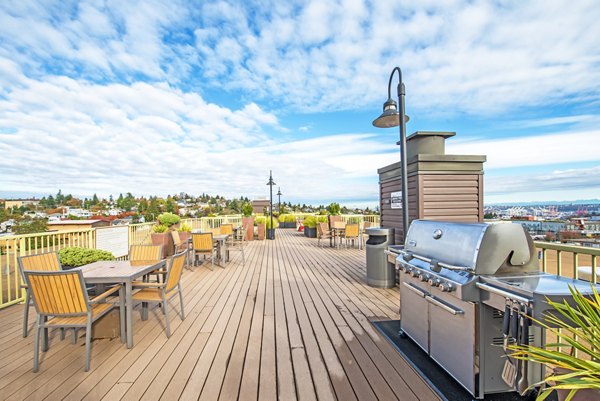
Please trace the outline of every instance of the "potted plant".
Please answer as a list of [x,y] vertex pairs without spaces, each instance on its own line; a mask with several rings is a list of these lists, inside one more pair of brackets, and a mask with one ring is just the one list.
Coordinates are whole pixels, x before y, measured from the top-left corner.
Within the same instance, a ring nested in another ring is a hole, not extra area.
[[157,222],[152,228],[152,232],[151,236],[153,245],[159,245],[163,247],[163,257],[165,258],[172,255],[174,251],[174,245],[172,237],[169,231],[176,229],[179,225],[181,219],[178,215],[167,212],[159,215]]
[[242,215],[243,213],[242,221],[242,225],[246,230],[246,240],[251,242],[254,238],[254,217],[252,217],[253,209],[250,203],[246,202],[242,207]]
[[282,214],[278,216],[279,227],[282,228],[288,228],[287,225],[287,216],[286,214]]
[[317,222],[317,218],[314,216],[307,216],[304,220],[304,232],[306,237],[311,238],[316,238],[317,236],[317,228],[316,230]]
[[183,223],[185,224],[181,224],[181,225],[177,230],[179,233],[180,240],[183,242],[188,242],[191,237],[191,232],[192,228],[189,224]]
[[257,234],[258,240],[263,240],[265,239],[266,225],[266,221],[265,217],[258,217],[255,219],[255,223],[257,228]]
[[286,223],[288,228],[291,228],[296,229],[297,219],[295,215],[291,214],[289,214],[288,216],[287,214]]
[[67,247],[58,251],[59,259],[64,270],[65,269],[69,269],[81,266],[98,261],[106,260],[108,261],[116,259],[111,252],[103,250],[77,247]]
[[600,296],[593,285],[593,296],[589,297],[583,296],[578,289],[569,287],[575,303],[547,301],[554,311],[548,315],[545,322],[535,321],[546,329],[548,334],[556,336],[557,342],[553,343],[548,343],[541,347],[530,345],[512,345],[508,347],[515,352],[511,356],[521,360],[538,362],[550,368],[550,372],[541,383],[533,384],[548,386],[542,389],[537,397],[537,401],[545,400],[555,389],[559,400],[572,401],[578,400],[593,401],[600,401]]
[[[275,230],[279,225],[277,218],[273,217],[272,221],[271,218],[267,216],[266,221],[267,239],[274,240],[275,238]],[[272,222],[273,226],[270,226]]]

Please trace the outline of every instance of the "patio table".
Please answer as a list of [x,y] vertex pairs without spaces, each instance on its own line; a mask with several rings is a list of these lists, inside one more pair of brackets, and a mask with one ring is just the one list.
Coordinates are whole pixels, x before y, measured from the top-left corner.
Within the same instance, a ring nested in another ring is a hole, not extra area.
[[341,238],[344,234],[345,230],[345,223],[342,227],[342,225],[338,225],[336,224],[335,226],[331,228],[331,230],[333,241],[333,246],[331,243],[331,238],[330,241],[330,246],[334,247],[334,246],[338,247],[337,242],[338,237],[341,246]]
[[133,289],[132,284],[135,279],[145,276],[163,265],[165,261],[160,261],[155,263],[145,264],[132,263],[129,261],[98,261],[80,267],[86,283],[95,284],[112,284],[119,283],[124,285],[125,289],[125,312],[126,316],[120,316],[121,327],[126,326],[127,348],[133,348],[133,321],[132,317],[133,305]]
[[[229,257],[227,246],[227,240],[231,236],[228,234],[213,234],[213,239],[217,244],[217,264],[222,267],[224,267],[223,260],[228,263]],[[192,233],[202,233],[208,231],[196,230],[192,230]],[[190,238],[188,243],[193,244],[192,238]],[[234,227],[234,231],[238,230]],[[192,244],[192,249],[194,248]]]

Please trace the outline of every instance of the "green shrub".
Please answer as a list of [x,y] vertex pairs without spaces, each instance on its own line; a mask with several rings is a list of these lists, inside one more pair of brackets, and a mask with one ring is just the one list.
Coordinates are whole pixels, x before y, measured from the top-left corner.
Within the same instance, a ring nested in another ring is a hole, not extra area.
[[169,229],[169,227],[165,225],[161,224],[157,224],[152,226],[152,232],[157,233],[164,233],[168,231]]
[[318,216],[317,218],[317,222],[320,223],[324,222],[325,223],[329,222],[328,221],[328,217],[326,216]]
[[160,224],[169,227],[180,222],[181,218],[177,215],[173,213],[172,213],[167,212],[163,213],[158,216],[158,220]]
[[284,214],[280,214],[282,215],[279,215],[278,220],[280,223],[284,223],[287,222],[288,215]]
[[[266,218],[266,227],[267,229],[271,229],[271,221],[270,217],[268,218]],[[278,220],[274,217],[272,221],[273,221],[273,228],[278,228],[279,226],[279,224]]]
[[259,216],[255,218],[255,225],[266,224],[266,218],[263,216]]
[[176,231],[183,232],[191,232],[192,228],[191,225],[185,223],[180,226],[180,228]]
[[242,213],[244,217],[249,217],[252,215],[253,211],[252,205],[250,203],[246,202],[242,207]]
[[317,218],[313,216],[307,216],[304,220],[304,226],[310,228],[315,228],[317,225]]
[[111,252],[95,249],[75,247],[67,247],[59,250],[59,258],[62,265],[77,267],[97,261],[106,260],[115,260],[115,258]]
[[289,214],[288,216],[287,214],[286,221],[288,223],[295,223],[296,221],[296,216],[291,214]]

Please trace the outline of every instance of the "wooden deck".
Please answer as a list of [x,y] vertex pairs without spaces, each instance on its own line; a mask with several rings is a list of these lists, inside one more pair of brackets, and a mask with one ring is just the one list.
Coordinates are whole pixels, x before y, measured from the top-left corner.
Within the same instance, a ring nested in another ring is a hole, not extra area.
[[57,333],[51,335],[50,350],[42,356],[39,374],[32,374],[33,332],[25,339],[21,337],[22,304],[0,310],[0,398],[15,400],[27,399],[74,400],[175,400],[342,400],[439,400],[437,396],[372,325],[371,321],[398,318],[398,291],[373,289],[365,284],[365,250],[318,248],[316,239],[308,239],[290,229],[278,229],[276,241],[253,241],[246,247],[246,265],[242,266],[240,253],[232,254],[232,261],[224,268],[215,267],[213,271],[201,266],[183,276],[186,319],[182,322],[171,308],[172,337],[166,339],[163,316],[155,308],[147,321],[139,321],[139,313],[135,313],[135,346],[129,350],[118,340],[94,340],[90,373],[84,372],[84,342],[81,337],[75,346],[68,338],[61,342]]

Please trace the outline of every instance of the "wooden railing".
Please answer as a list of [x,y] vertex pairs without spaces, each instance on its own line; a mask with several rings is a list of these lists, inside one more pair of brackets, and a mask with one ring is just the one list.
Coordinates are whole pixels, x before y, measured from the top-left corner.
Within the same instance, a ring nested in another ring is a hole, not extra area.
[[600,255],[600,249],[595,248],[536,241],[535,245],[539,252],[538,257],[540,261],[540,270],[546,272],[572,278],[580,278],[578,267],[587,266],[591,269],[590,276],[590,282],[597,283],[597,262]]
[[21,278],[18,270],[17,257],[59,250],[66,247],[70,247],[74,246],[88,248],[95,248],[95,229],[87,229],[79,231],[60,231],[31,234],[4,236],[0,238],[0,309],[7,306],[24,301],[24,293],[20,290]]

